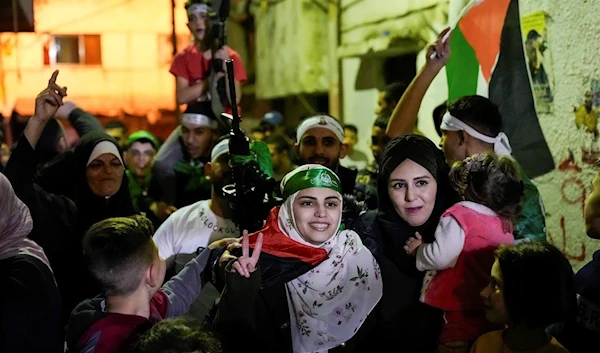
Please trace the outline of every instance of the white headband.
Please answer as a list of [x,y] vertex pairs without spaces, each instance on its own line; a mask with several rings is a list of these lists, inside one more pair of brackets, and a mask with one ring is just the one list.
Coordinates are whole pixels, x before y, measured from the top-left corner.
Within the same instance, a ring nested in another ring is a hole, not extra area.
[[103,154],[112,154],[118,158],[122,165],[124,164],[119,151],[116,145],[109,141],[105,140],[100,142],[96,144],[87,162],[86,167],[90,165],[91,162]]
[[216,129],[218,127],[218,123],[214,120],[207,116],[203,114],[193,113],[184,113],[182,116],[182,122],[186,122],[194,124],[200,126],[208,127],[212,129]]
[[229,139],[224,139],[214,146],[211,152],[211,161],[215,161],[220,155],[227,153],[229,153]]
[[494,145],[494,152],[500,156],[510,156],[512,151],[507,135],[505,133],[501,132],[495,137],[488,136],[480,133],[465,123],[453,116],[447,111],[444,115],[440,127],[442,130],[453,131],[464,131],[469,135],[477,139]]
[[318,116],[313,116],[306,119],[301,123],[297,130],[297,140],[299,144],[302,138],[302,137],[309,129],[316,128],[324,128],[329,130],[333,132],[341,143],[344,139],[344,131],[343,127],[340,123],[330,116],[324,115],[316,115]]
[[203,13],[207,13],[208,11],[208,6],[205,4],[200,4],[196,3],[189,6],[187,11],[189,16],[194,13],[198,12]]

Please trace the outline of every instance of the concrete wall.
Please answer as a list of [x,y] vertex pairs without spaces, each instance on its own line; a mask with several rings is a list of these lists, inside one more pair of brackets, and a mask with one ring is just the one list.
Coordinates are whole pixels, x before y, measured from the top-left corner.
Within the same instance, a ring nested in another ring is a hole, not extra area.
[[[550,17],[547,21],[549,50],[553,60],[552,70],[554,78],[554,101],[552,114],[539,114],[540,123],[558,168],[562,165],[570,168],[560,168],[535,180],[542,194],[547,212],[547,225],[549,233],[549,240],[564,252],[577,269],[590,260],[594,251],[600,248],[600,241],[587,238],[585,234],[583,215],[583,201],[591,189],[591,182],[597,171],[588,163],[584,161],[585,150],[600,151],[597,139],[593,141],[593,135],[575,128],[573,108],[582,104],[586,90],[591,92],[592,80],[600,80],[600,23],[597,18],[600,8],[600,1],[583,1],[569,2],[562,0],[520,0],[521,16],[537,11],[546,11]],[[565,163],[569,156],[571,150],[575,159],[570,163]]]
[[370,161],[374,158],[370,150],[371,133],[375,115],[374,113],[377,103],[378,89],[360,90],[356,90],[355,85],[360,65],[360,58],[348,58],[342,60],[342,85],[343,119],[344,123],[356,125],[359,131],[358,142],[355,148],[363,152],[368,156]]

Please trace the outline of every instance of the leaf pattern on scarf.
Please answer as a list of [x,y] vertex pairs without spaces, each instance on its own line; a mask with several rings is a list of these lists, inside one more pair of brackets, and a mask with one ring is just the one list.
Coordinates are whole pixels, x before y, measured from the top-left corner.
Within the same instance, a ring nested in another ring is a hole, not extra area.
[[286,288],[290,318],[293,350],[297,352],[308,352],[325,351],[336,347],[350,339],[359,328],[380,299],[382,294],[382,284],[379,267],[372,254],[362,243],[358,234],[350,230],[340,231],[322,244],[316,245],[307,243],[299,233],[293,219],[293,204],[296,194],[289,196],[278,211],[278,224],[283,233],[298,243],[325,249],[329,257],[312,269],[287,283]]

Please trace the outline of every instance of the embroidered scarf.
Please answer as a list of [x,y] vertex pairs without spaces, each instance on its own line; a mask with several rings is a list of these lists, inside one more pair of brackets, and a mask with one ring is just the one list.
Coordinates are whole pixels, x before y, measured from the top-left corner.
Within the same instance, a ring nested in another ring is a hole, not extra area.
[[[379,265],[366,247],[364,247],[357,233],[349,230],[339,231],[323,244],[315,245],[304,240],[297,230],[292,207],[299,190],[287,197],[278,214],[278,224],[283,233],[293,240],[304,245],[325,249],[330,256],[313,269],[285,284],[291,325],[293,352],[325,352],[345,342],[354,336],[382,296],[382,283]],[[329,169],[319,165],[305,165],[288,174],[283,181],[283,190],[291,174],[309,173],[314,175],[314,169],[322,169],[335,177],[334,181],[340,182]],[[327,185],[305,184],[304,188],[313,187],[326,187],[335,189],[326,176],[323,180]],[[342,224],[340,215],[337,227]]]

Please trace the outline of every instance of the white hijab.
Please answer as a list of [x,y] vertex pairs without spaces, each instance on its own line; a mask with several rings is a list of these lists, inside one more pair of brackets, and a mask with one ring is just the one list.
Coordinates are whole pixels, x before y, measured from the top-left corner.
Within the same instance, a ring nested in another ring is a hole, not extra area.
[[[279,226],[283,233],[298,243],[327,250],[329,257],[311,270],[286,284],[286,288],[290,318],[293,349],[294,353],[325,352],[342,344],[354,336],[382,296],[382,283],[379,265],[368,249],[364,247],[360,238],[356,232],[349,230],[339,231],[327,241],[319,245],[312,244],[304,240],[296,229],[293,208],[294,201],[300,190],[289,195],[280,209],[278,215]],[[316,169],[321,169],[326,172],[322,180],[339,184],[339,180],[331,170],[320,165],[304,165],[286,175],[282,182],[282,190],[292,176]],[[317,182],[311,187],[328,187]],[[329,187],[339,192],[339,188]],[[338,227],[341,223],[341,213]]]

